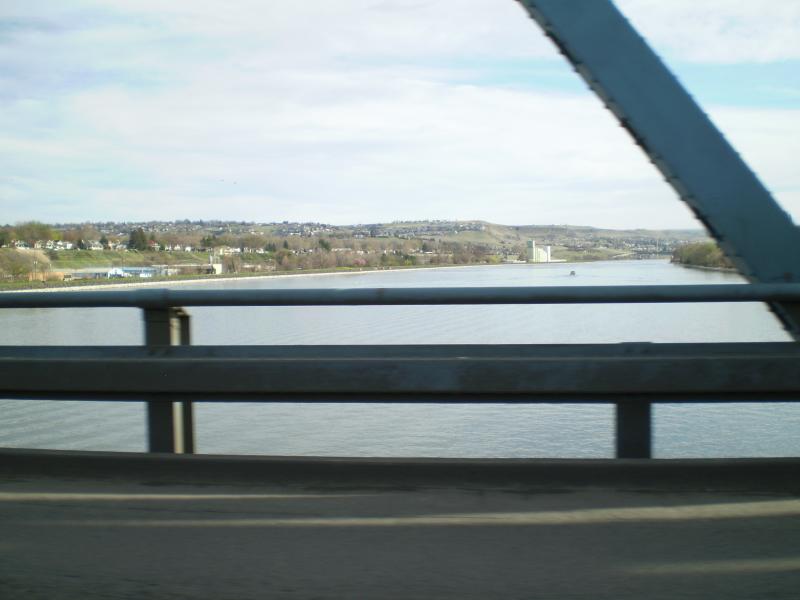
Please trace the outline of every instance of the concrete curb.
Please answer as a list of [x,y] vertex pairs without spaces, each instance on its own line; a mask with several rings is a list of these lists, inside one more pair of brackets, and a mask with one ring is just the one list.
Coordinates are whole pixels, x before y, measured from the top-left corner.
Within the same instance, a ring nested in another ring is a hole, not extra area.
[[484,487],[537,488],[545,489],[590,487],[650,490],[733,490],[760,493],[800,493],[800,458],[619,460],[611,459],[457,459],[286,457],[152,454],[138,453],[0,449],[0,481],[24,478],[50,478],[180,484],[293,485],[332,488],[356,486],[382,488],[412,487],[461,488]]

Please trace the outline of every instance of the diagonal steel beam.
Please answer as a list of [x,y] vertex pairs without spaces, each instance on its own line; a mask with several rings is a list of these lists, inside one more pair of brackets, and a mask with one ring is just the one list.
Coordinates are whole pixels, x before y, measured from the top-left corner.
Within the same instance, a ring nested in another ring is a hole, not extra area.
[[[702,222],[740,272],[752,282],[800,282],[800,231],[742,159],[673,75],[610,0],[518,0],[649,157],[682,199]],[[800,309],[796,303],[772,302],[771,307],[795,339],[800,339]]]

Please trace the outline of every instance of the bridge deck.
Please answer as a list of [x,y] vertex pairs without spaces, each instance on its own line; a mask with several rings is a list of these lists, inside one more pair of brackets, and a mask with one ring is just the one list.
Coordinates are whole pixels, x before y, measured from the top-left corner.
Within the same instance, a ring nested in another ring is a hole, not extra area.
[[143,455],[0,450],[0,596],[4,598],[460,598],[795,598],[800,580],[800,487],[797,460],[671,461],[534,461],[273,459]]

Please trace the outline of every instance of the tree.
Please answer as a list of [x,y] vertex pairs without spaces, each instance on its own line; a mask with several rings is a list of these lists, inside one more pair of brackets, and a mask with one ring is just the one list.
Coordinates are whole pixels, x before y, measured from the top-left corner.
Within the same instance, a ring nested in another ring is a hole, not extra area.
[[33,271],[33,262],[35,258],[32,253],[25,253],[10,249],[0,250],[0,275],[4,275],[14,279],[20,279],[25,278]]
[[200,245],[205,248],[213,248],[222,245],[222,242],[218,239],[216,235],[209,235],[201,238]]
[[715,242],[702,242],[683,245],[675,250],[672,258],[673,262],[689,265],[717,268],[733,268],[732,264],[722,252]]
[[288,249],[280,249],[275,255],[276,267],[278,270],[287,271],[295,269],[297,266],[297,258]]
[[108,239],[104,234],[100,239],[99,241],[103,248],[105,250],[109,249],[110,244]]
[[148,246],[147,238],[142,228],[137,228],[131,232],[129,236],[128,247],[130,249],[140,251],[145,251]]
[[234,255],[225,255],[222,261],[223,267],[223,271],[227,273],[239,273],[242,269],[242,261],[241,257]]
[[329,252],[331,249],[331,245],[329,241],[325,239],[319,239],[319,246],[324,250]]
[[76,228],[63,231],[62,238],[66,241],[72,242],[77,245],[78,241],[82,239],[85,240],[97,240],[101,234],[95,227],[89,224],[83,224]]
[[53,239],[53,231],[48,225],[35,221],[19,223],[13,228],[17,239],[24,241],[28,246],[32,247],[36,241]]

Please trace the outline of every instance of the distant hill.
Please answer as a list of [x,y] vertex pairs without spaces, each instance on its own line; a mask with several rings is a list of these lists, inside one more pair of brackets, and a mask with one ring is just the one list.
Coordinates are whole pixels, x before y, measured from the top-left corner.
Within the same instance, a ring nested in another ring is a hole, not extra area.
[[620,230],[568,225],[506,225],[477,220],[461,221],[429,220],[347,225],[335,225],[313,222],[276,222],[270,223],[180,220],[131,223],[114,222],[49,225],[33,222],[0,227],[0,281],[38,280],[73,269],[124,267],[154,265],[202,269],[210,263],[220,264],[225,273],[334,269],[386,268],[456,264],[495,264],[530,260],[527,241],[534,240],[538,248],[551,247],[544,255],[555,261],[587,261],[685,257],[685,264],[698,259],[689,250],[676,254],[682,247],[699,244],[703,248],[710,241],[702,230]]

